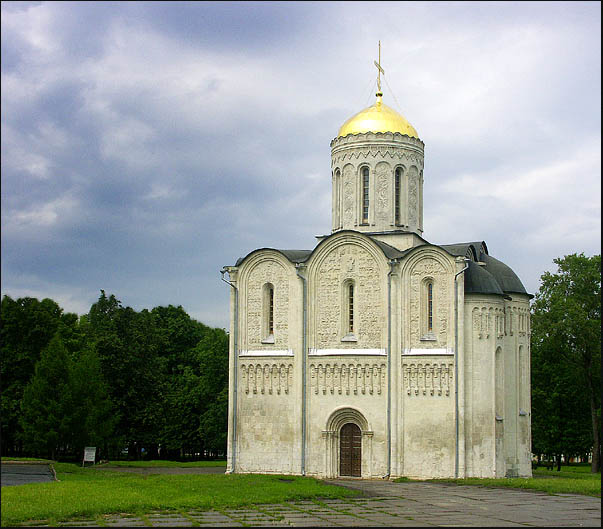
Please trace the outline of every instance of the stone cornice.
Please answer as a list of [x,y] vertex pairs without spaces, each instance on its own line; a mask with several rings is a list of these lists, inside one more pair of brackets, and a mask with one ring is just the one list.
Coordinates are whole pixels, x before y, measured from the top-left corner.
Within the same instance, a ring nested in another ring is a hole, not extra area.
[[423,168],[423,152],[415,149],[409,149],[407,145],[385,146],[373,146],[351,146],[344,148],[332,153],[332,167],[348,160],[358,159],[362,157],[365,160],[371,158],[375,159],[379,158],[382,159],[386,158],[402,160],[406,160],[415,164],[421,169]]
[[388,132],[380,133],[366,132],[368,133],[355,134],[342,137],[338,137],[333,139],[330,144],[332,150],[339,148],[344,148],[351,145],[356,146],[364,143],[372,145],[376,144],[388,144],[397,147],[405,146],[408,147],[414,147],[423,152],[424,144],[420,139],[401,134],[397,132],[395,133]]

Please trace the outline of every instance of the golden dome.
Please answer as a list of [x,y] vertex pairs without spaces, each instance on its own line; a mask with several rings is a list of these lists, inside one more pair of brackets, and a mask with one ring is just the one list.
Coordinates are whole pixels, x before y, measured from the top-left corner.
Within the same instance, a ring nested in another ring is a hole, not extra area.
[[417,132],[411,124],[401,115],[393,109],[382,103],[382,92],[377,92],[377,100],[375,104],[361,111],[346,121],[340,128],[337,136],[342,137],[351,134],[355,134],[369,132],[397,132],[412,137],[419,138]]

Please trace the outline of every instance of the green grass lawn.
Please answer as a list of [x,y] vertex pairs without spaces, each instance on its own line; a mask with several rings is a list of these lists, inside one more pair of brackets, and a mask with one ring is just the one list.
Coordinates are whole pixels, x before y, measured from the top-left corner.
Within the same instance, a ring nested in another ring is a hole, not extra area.
[[96,518],[103,514],[114,513],[143,514],[155,510],[190,509],[209,510],[236,507],[250,504],[277,503],[285,501],[318,498],[340,498],[359,495],[357,491],[326,484],[311,478],[291,476],[241,474],[167,475],[152,475],[142,476],[116,472],[100,472],[90,467],[83,468],[75,464],[54,463],[59,482],[32,484],[2,488],[2,502],[1,525],[8,526],[32,520],[46,520],[52,525],[71,519]]
[[[562,466],[561,472],[539,468],[533,470],[533,478],[509,478],[491,479],[479,478],[449,479],[427,480],[434,482],[449,482],[465,485],[472,485],[492,487],[517,488],[542,491],[551,494],[577,494],[601,497],[601,473],[594,474],[590,472],[590,467],[585,465],[578,466]],[[405,477],[395,481],[408,481]]]
[[132,468],[148,468],[152,467],[154,468],[159,467],[166,468],[188,468],[211,467],[226,467],[226,460],[202,461],[184,462],[161,460],[151,460],[149,461],[108,461],[107,463],[103,463],[103,466],[112,466]]

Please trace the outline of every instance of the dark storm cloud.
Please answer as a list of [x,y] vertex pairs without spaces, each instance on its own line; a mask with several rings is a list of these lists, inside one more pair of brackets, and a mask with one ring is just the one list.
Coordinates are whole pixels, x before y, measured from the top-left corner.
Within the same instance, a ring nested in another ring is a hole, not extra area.
[[229,2],[170,2],[130,3],[127,8],[128,16],[144,21],[155,29],[173,38],[199,46],[256,53],[271,47],[288,36],[296,34],[305,26],[320,16],[324,7],[314,2]]
[[[425,198],[425,238],[439,244],[485,239],[493,255],[514,267],[532,293],[543,270],[563,252],[600,250],[600,148],[600,11],[588,3],[508,4],[249,2],[47,2],[39,4],[2,3],[2,293],[53,297],[71,311],[86,312],[102,288],[138,309],[163,304],[181,304],[192,314],[210,324],[227,326],[229,288],[219,280],[219,269],[258,247],[313,248],[316,235],[330,232],[330,141],[343,121],[372,101],[376,41],[383,39],[387,103],[407,116],[426,143]],[[567,190],[568,178],[581,183]]]

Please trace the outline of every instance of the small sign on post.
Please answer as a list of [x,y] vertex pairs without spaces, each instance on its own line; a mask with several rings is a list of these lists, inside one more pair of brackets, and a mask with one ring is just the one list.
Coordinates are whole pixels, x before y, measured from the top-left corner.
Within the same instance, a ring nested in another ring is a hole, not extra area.
[[85,447],[84,451],[84,455],[82,467],[83,465],[84,467],[86,462],[91,462],[95,465],[96,451],[96,447]]

